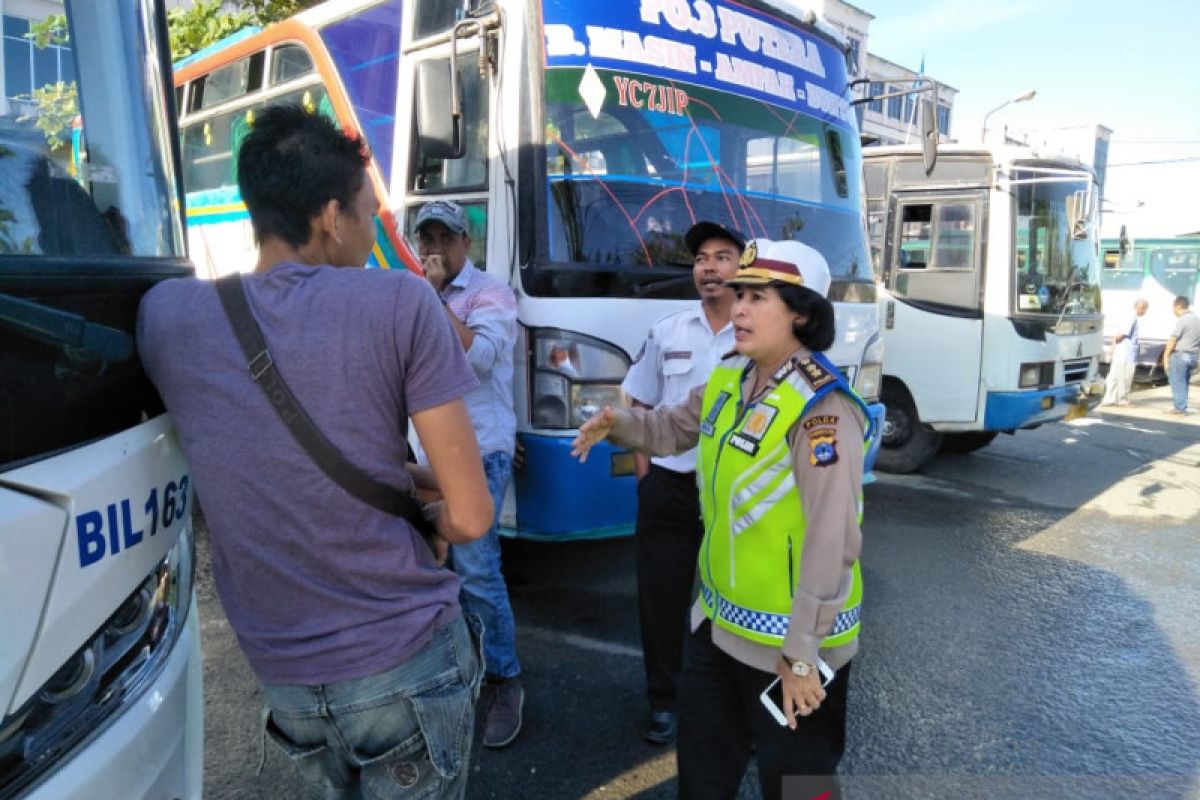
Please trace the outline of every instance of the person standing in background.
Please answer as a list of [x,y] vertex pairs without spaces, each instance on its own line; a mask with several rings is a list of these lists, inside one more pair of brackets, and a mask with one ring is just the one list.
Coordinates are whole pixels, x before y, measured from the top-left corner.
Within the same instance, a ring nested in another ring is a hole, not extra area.
[[456,203],[440,199],[420,207],[414,223],[419,255],[428,281],[439,294],[469,362],[480,383],[466,395],[466,404],[477,438],[494,507],[493,524],[485,536],[464,546],[451,546],[450,562],[462,581],[463,607],[483,620],[487,679],[478,711],[484,722],[483,745],[493,748],[509,745],[521,731],[524,697],[515,645],[515,624],[501,564],[498,530],[499,516],[511,477],[516,425],[513,404],[513,351],[517,334],[516,298],[507,284],[475,267],[468,255],[471,245],[464,209]]
[[1191,376],[1200,360],[1200,320],[1194,312],[1190,311],[1188,299],[1182,295],[1176,297],[1173,304],[1173,312],[1178,319],[1163,351],[1163,366],[1168,376],[1172,395],[1173,407],[1167,410],[1168,414],[1184,415],[1188,413],[1188,393]]
[[[640,629],[651,721],[643,737],[653,744],[670,744],[676,736],[675,686],[681,668],[687,613],[691,603],[697,553],[703,534],[695,472],[696,456],[694,448],[678,455],[651,459],[637,452],[638,506],[635,539]],[[685,242],[693,257],[693,278],[701,301],[689,309],[668,315],[652,326],[621,387],[637,406],[645,408],[683,403],[693,388],[704,384],[713,368],[735,346],[730,318],[734,299],[733,290],[724,283],[735,275],[745,244],[742,235],[712,222],[698,222],[685,235]]]
[[1148,302],[1144,299],[1138,299],[1134,306],[1135,314],[1126,334],[1117,334],[1114,338],[1114,343],[1106,383],[1106,391],[1101,405],[1130,406],[1128,397],[1135,374],[1140,343],[1139,334],[1139,324],[1148,309]]

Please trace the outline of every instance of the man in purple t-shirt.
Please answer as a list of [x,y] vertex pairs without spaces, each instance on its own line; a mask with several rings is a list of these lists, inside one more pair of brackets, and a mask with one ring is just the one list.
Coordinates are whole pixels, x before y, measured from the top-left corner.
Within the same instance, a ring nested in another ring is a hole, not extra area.
[[[163,282],[146,294],[139,311],[138,342],[141,357],[175,424],[211,531],[214,580],[239,644],[264,688],[266,731],[293,760],[316,794],[327,797],[391,797],[403,790],[459,798],[465,790],[474,706],[482,671],[476,639],[459,609],[457,581],[405,519],[383,513],[340,489],[303,451],[253,379],[211,282],[191,279]],[[401,489],[434,479],[444,498],[434,522],[440,538],[462,545],[483,535],[492,523],[492,504],[462,397],[477,383],[436,295],[424,281],[404,271],[359,270],[374,244],[377,201],[365,169],[368,159],[362,139],[344,135],[333,123],[293,105],[262,111],[238,156],[239,185],[260,248],[256,269],[242,281],[273,361],[320,432],[363,472]],[[410,417],[426,449],[432,476],[405,468],[406,430]]]

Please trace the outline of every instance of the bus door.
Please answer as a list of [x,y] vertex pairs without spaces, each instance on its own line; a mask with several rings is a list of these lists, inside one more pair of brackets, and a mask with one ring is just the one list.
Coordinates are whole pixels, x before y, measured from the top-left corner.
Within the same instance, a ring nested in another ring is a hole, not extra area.
[[887,361],[895,351],[904,361],[897,371],[887,367],[889,373],[898,372],[910,389],[922,422],[973,422],[978,414],[983,333],[983,225],[985,217],[986,189],[937,193],[894,193],[890,211],[891,220],[884,279],[894,299],[887,313],[889,339],[900,338],[905,344],[901,347],[888,346]]
[[[490,160],[489,115],[494,107],[491,52],[485,48],[484,65],[481,69],[481,25],[474,20],[462,22],[457,4],[424,0],[415,4],[411,35],[402,60],[397,120],[412,120],[410,130],[401,132],[400,141],[411,138],[411,146],[397,150],[408,155],[408,165],[395,164],[391,195],[405,200],[396,218],[403,233],[416,243],[411,224],[422,204],[443,198],[461,204],[466,214],[471,245],[469,254],[473,264],[482,271],[488,268]],[[457,153],[448,151],[443,127],[450,119],[452,92],[459,97],[462,124],[454,138],[459,146]],[[451,79],[451,60],[455,71]]]

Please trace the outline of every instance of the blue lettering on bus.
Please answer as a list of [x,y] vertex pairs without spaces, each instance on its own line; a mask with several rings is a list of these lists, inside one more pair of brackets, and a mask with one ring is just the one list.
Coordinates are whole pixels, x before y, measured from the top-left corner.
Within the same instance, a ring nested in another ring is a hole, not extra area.
[[[134,501],[129,498],[123,498],[100,509],[91,509],[76,515],[75,524],[80,567],[85,568],[99,562],[107,556],[114,556],[141,543],[146,535],[145,525],[136,528],[133,517]],[[142,505],[144,513],[149,517],[149,534],[152,538],[160,528],[166,529],[184,517],[188,499],[189,477],[185,474],[177,481],[170,481],[163,488],[153,487],[149,490],[147,499]],[[165,498],[160,505],[159,497]]]

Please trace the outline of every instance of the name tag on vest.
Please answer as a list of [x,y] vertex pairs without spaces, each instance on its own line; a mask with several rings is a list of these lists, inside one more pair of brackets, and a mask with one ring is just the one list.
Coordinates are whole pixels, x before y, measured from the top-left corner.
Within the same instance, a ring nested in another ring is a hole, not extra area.
[[700,426],[700,433],[705,436],[710,437],[714,435],[715,423],[724,406],[732,396],[730,392],[721,391],[715,400],[712,407]]

